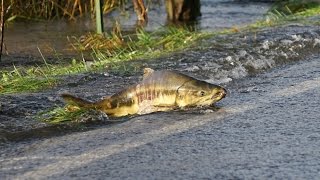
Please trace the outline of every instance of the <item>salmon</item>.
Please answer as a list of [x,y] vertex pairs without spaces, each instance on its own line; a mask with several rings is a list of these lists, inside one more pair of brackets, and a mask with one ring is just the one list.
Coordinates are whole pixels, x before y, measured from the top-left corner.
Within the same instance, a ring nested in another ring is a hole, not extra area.
[[103,99],[96,102],[91,102],[69,94],[61,94],[62,98],[69,104],[75,105],[81,108],[95,109],[103,112],[112,117],[118,117],[136,114],[140,115],[160,111],[168,111],[176,109],[182,109],[189,107],[209,106],[225,97],[227,92],[223,87],[200,80],[191,77],[176,71],[163,70],[159,71],[155,71],[149,68],[145,68],[144,71],[143,80],[137,84],[129,87],[111,96],[103,98]]

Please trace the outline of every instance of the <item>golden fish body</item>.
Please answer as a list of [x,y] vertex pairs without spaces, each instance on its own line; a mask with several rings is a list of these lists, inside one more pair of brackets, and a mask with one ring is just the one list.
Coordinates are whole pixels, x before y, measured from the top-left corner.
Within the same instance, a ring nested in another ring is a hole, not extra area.
[[226,94],[226,90],[220,86],[208,83],[183,74],[175,71],[169,71],[165,70],[161,71],[154,71],[146,67],[143,80],[138,84],[134,85],[98,102],[90,102],[73,96],[68,94],[62,94],[63,99],[68,102],[84,108],[94,108],[102,111],[111,116],[117,117],[135,114],[145,114],[160,111],[166,111],[185,107],[208,106],[224,98]]

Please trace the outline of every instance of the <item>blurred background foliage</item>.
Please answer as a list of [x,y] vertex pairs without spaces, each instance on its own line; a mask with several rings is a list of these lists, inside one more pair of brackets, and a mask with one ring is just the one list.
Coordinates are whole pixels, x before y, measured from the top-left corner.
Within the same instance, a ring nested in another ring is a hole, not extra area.
[[[4,7],[6,10],[6,18],[11,20],[16,18],[35,19],[45,19],[49,20],[59,18],[67,18],[75,21],[76,17],[83,16],[88,14],[93,15],[94,11],[94,0],[8,0],[4,0],[5,5]],[[122,7],[129,0],[102,0],[103,4],[103,12],[107,13],[113,10],[113,9]]]
[[319,7],[320,1],[320,0],[277,0],[273,5],[270,11],[275,12],[279,12],[283,14],[284,15],[290,15],[305,11],[308,9]]
[[[72,20],[76,20],[76,18],[81,16],[88,15],[94,16],[94,0],[3,0],[5,5],[4,6],[6,11],[5,16],[7,20],[12,20],[17,18],[30,19],[44,19],[49,20],[53,19],[66,18]],[[274,4],[270,11],[274,13],[280,13],[284,15],[289,15],[301,12],[314,7],[319,6],[320,0],[275,0]],[[124,10],[127,3],[132,3],[132,0],[101,0],[103,5],[103,13],[105,14],[110,12],[115,9]],[[144,0],[145,4],[150,4],[154,3],[158,4],[166,0]]]

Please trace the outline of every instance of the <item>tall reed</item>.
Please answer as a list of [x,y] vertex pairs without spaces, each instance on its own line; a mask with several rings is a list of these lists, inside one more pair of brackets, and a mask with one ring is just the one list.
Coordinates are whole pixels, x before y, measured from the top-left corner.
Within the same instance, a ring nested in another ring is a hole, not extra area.
[[[5,1],[5,7],[12,7],[8,15],[10,17],[17,17],[31,19],[46,19],[63,18],[67,18],[71,20],[75,20],[77,16],[82,16],[85,14],[89,14],[93,15],[94,11],[94,0],[31,0],[27,1],[19,0],[12,0],[10,1]],[[119,7],[124,4],[127,0],[103,0],[103,11],[106,13],[110,11],[115,8]]]

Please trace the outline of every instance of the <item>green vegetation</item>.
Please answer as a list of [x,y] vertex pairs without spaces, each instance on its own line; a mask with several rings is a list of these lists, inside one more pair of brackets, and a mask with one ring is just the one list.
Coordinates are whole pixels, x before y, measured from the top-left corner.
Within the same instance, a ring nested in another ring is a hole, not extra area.
[[[83,1],[79,0],[33,0],[27,1],[11,0],[9,1],[5,1],[5,6],[8,10],[6,16],[10,20],[17,18],[32,19],[47,19],[64,18],[68,18],[71,20],[75,20],[77,16],[82,16],[86,14],[94,14],[94,0]],[[113,10],[113,9],[121,7],[126,1],[124,0],[103,0],[103,12],[107,13]]]
[[74,108],[70,106],[67,106],[63,108],[59,107],[57,107],[49,111],[40,113],[38,117],[40,121],[47,122],[53,124],[72,121],[73,122],[79,122],[87,113],[88,115],[88,110],[76,108]]
[[109,119],[109,118],[105,113],[91,109],[82,109],[76,106],[69,105],[62,108],[63,107],[57,107],[50,110],[39,113],[37,117],[38,120],[44,122],[52,124],[70,123],[71,122],[76,124],[76,125],[89,123],[96,122],[100,123],[101,122],[111,122],[113,123],[126,121],[128,119],[124,118],[117,118]]
[[78,63],[74,58],[70,66],[56,66],[47,64],[44,59],[45,65],[43,66],[37,66],[25,68],[23,67],[16,67],[14,66],[13,70],[4,70],[0,71],[0,73],[2,76],[0,80],[0,94],[7,94],[23,92],[34,92],[51,87],[56,86],[59,82],[59,75],[72,74],[82,72],[86,70],[84,63]]
[[106,38],[100,35],[94,35],[90,34],[84,37],[82,41],[77,41],[72,44],[78,50],[84,51],[85,50],[93,50],[98,61],[104,61],[110,59],[110,57],[115,60],[130,60],[141,56],[148,57],[154,57],[160,54],[168,52],[176,51],[190,46],[196,41],[209,35],[209,33],[193,32],[181,27],[168,27],[150,33],[140,29],[133,35],[128,35],[124,36],[120,33],[113,33]]
[[317,15],[310,12],[309,13],[310,9],[312,11],[318,9],[318,14],[319,12],[319,5],[320,5],[319,1],[314,0],[282,0],[276,2],[271,9],[270,12],[283,15],[289,15],[298,14],[307,16],[312,15]]
[[250,28],[259,28],[269,26],[273,26],[283,24],[292,21],[298,21],[303,20],[307,17],[319,15],[320,13],[320,3],[318,2],[309,1],[305,0],[280,0],[282,1],[277,1],[268,12],[266,16],[266,19],[262,21],[259,21],[248,26]]
[[32,68],[27,70],[27,71],[22,72],[22,70],[19,70],[15,68],[16,69],[10,72],[3,72],[2,75],[1,83],[0,88],[0,92],[3,94],[13,93],[20,92],[24,92],[27,90],[28,92],[32,92],[37,91],[42,88],[46,88],[55,86],[57,82],[57,79],[50,77],[47,76],[41,69],[42,68],[36,69]]

